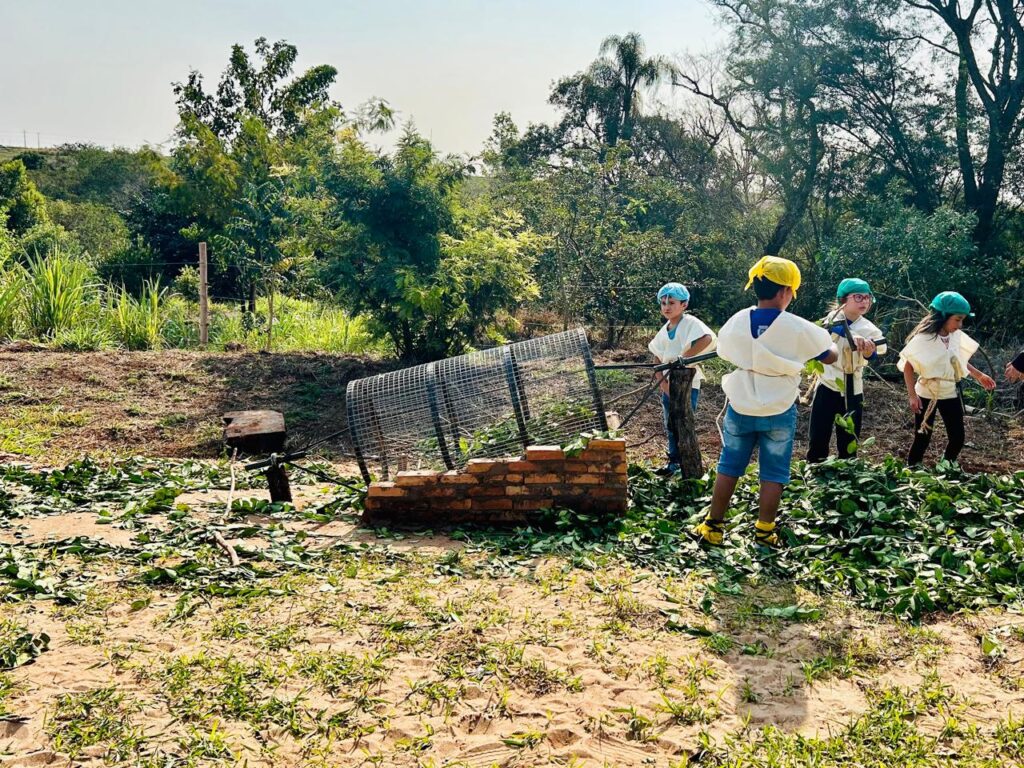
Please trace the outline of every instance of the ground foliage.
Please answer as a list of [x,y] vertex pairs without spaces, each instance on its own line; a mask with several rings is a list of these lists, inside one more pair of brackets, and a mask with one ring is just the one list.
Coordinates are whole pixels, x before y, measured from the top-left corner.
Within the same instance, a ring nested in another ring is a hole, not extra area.
[[1024,472],[1010,475],[969,475],[945,462],[934,470],[910,469],[891,457],[878,466],[852,461],[832,460],[814,468],[801,467],[783,499],[782,522],[788,546],[778,553],[760,554],[752,545],[757,487],[753,474],[743,479],[737,493],[724,549],[705,551],[690,533],[709,505],[713,474],[694,481],[664,481],[638,465],[631,468],[631,508],[623,520],[608,521],[566,511],[551,513],[548,527],[527,527],[512,531],[463,531],[468,541],[508,556],[535,556],[547,553],[569,554],[577,566],[596,569],[602,557],[619,557],[664,573],[704,570],[718,577],[718,590],[725,592],[744,579],[793,580],[818,591],[846,594],[863,606],[914,620],[931,611],[976,608],[1019,601],[1024,578],[1021,556],[1024,548],[1020,527],[1024,520]]
[[[578,568],[595,569],[608,559],[619,559],[660,572],[704,571],[718,579],[713,590],[725,595],[744,579],[794,581],[817,591],[845,594],[864,607],[915,620],[930,612],[1015,603],[1024,587],[1024,536],[1024,472],[1008,475],[970,475],[947,463],[932,471],[906,468],[891,458],[879,466],[835,460],[797,471],[784,499],[782,513],[787,548],[767,555],[751,545],[752,510],[756,502],[756,478],[748,476],[741,483],[723,550],[702,550],[690,532],[708,504],[713,476],[689,481],[660,479],[638,464],[631,469],[631,507],[624,519],[606,520],[565,510],[549,512],[534,525],[511,529],[459,529],[453,533],[486,557],[474,568],[505,573],[540,555],[563,554]],[[54,555],[113,558],[133,566],[136,583],[177,587],[183,591],[183,610],[195,595],[232,595],[260,589],[260,580],[286,569],[308,569],[327,552],[306,547],[302,531],[288,532],[279,523],[290,518],[322,520],[360,509],[361,492],[348,490],[322,509],[299,512],[290,506],[237,498],[229,512],[217,519],[199,519],[175,499],[184,492],[224,486],[229,482],[226,466],[195,462],[124,461],[104,466],[85,458],[58,470],[35,471],[13,464],[0,471],[0,521],[5,525],[22,516],[88,511],[114,526],[137,529],[134,548],[124,548],[82,537],[36,545],[12,544],[0,546],[0,579],[8,600],[40,595],[73,602],[86,577],[76,568],[62,571]],[[258,530],[251,515],[269,515],[270,545],[258,550],[239,547],[240,566],[227,566],[213,539],[214,530],[228,538],[245,540]],[[235,480],[240,491],[250,486],[251,479],[241,475]],[[786,618],[801,618],[798,605]],[[146,521],[161,518],[160,527]]]

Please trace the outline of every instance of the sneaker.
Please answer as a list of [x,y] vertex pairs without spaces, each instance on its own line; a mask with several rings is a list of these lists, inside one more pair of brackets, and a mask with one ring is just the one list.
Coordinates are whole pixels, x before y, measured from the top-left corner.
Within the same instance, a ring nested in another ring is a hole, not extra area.
[[655,474],[662,477],[669,477],[680,472],[680,465],[675,462],[670,462],[655,471]]
[[700,537],[700,544],[716,547],[723,547],[724,539],[724,522],[720,521],[715,521],[708,517],[695,529],[695,533]]
[[758,520],[755,524],[755,544],[762,549],[771,550],[776,550],[782,547],[782,541],[779,535],[775,523],[764,523]]

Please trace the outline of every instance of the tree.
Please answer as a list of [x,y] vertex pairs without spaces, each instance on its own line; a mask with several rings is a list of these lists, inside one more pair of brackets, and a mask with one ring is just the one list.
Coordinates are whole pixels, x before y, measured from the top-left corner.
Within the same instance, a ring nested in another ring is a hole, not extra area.
[[940,23],[951,38],[951,43],[931,42],[935,49],[950,56],[955,64],[952,100],[955,110],[955,130],[957,157],[962,177],[964,204],[977,218],[973,241],[984,251],[988,248],[995,229],[997,212],[1009,162],[1020,142],[1024,123],[1024,6],[1014,0],[905,0],[908,6],[925,11]]
[[298,55],[297,47],[282,40],[271,44],[261,36],[254,43],[258,63],[254,64],[242,45],[233,44],[228,66],[222,76],[215,94],[205,91],[202,73],[192,70],[186,81],[173,84],[180,117],[192,116],[210,130],[216,138],[230,142],[237,136],[246,118],[256,118],[271,132],[286,133],[299,129],[304,112],[331,106],[328,92],[337,77],[337,69],[328,65],[315,66],[288,82]]
[[22,236],[35,227],[49,222],[46,210],[46,202],[44,197],[37,189],[29,177],[24,164],[21,160],[13,160],[0,165],[0,219],[5,220],[6,229],[16,236]]
[[615,147],[619,141],[628,141],[632,138],[637,118],[641,114],[642,92],[670,77],[674,71],[667,59],[659,56],[647,57],[644,42],[637,33],[629,33],[623,36],[612,35],[601,42],[599,58],[585,71],[561,80],[554,86],[549,101],[564,110],[565,114],[554,133],[563,143],[577,148],[595,146],[602,157],[607,148]]
[[322,165],[314,171],[311,166],[298,174],[311,176],[300,184],[326,193],[319,199],[307,199],[303,226],[312,250],[324,258],[323,279],[349,310],[369,314],[377,328],[391,339],[398,356],[408,362],[420,362],[461,353],[470,345],[489,339],[501,312],[508,312],[537,293],[529,271],[541,242],[517,217],[465,204],[459,193],[468,169],[461,158],[439,156],[428,141],[408,126],[392,154],[384,155],[370,151],[353,130],[342,131],[339,143],[322,156]]
[[826,154],[826,130],[836,116],[828,107],[824,83],[830,71],[837,65],[835,52],[827,41],[819,39],[816,33],[827,25],[835,11],[835,0],[811,3],[788,0],[714,0],[732,22],[732,35],[725,63],[726,80],[720,86],[715,83],[713,68],[678,73],[676,82],[717,106],[777,191],[782,207],[771,233],[765,238],[762,251],[772,256],[779,253],[806,212],[817,182],[819,166]]

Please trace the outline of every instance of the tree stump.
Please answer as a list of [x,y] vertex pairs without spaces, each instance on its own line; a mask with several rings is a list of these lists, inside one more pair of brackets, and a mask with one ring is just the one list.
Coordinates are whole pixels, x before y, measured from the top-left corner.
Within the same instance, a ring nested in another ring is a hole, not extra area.
[[686,479],[700,478],[704,472],[703,463],[696,431],[695,415],[691,407],[690,394],[695,373],[694,368],[679,368],[669,370],[669,428],[673,433],[679,448],[679,460],[681,476]]

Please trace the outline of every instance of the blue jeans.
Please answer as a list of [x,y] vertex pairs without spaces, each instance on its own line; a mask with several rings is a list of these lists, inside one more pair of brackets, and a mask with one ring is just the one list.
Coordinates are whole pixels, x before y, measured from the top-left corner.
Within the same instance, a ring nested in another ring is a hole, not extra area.
[[[663,422],[667,437],[667,454],[669,463],[679,463],[679,452],[678,443],[672,432],[669,428],[669,395],[662,393],[661,397],[663,409]],[[691,409],[696,412],[700,391],[698,388],[691,388]]]
[[759,480],[784,484],[789,482],[794,439],[797,422],[797,410],[795,402],[788,410],[780,414],[768,416],[750,416],[739,414],[732,409],[731,405],[727,408],[723,423],[723,444],[717,470],[719,474],[731,477],[741,477],[749,465],[753,450],[756,445],[759,451]]

